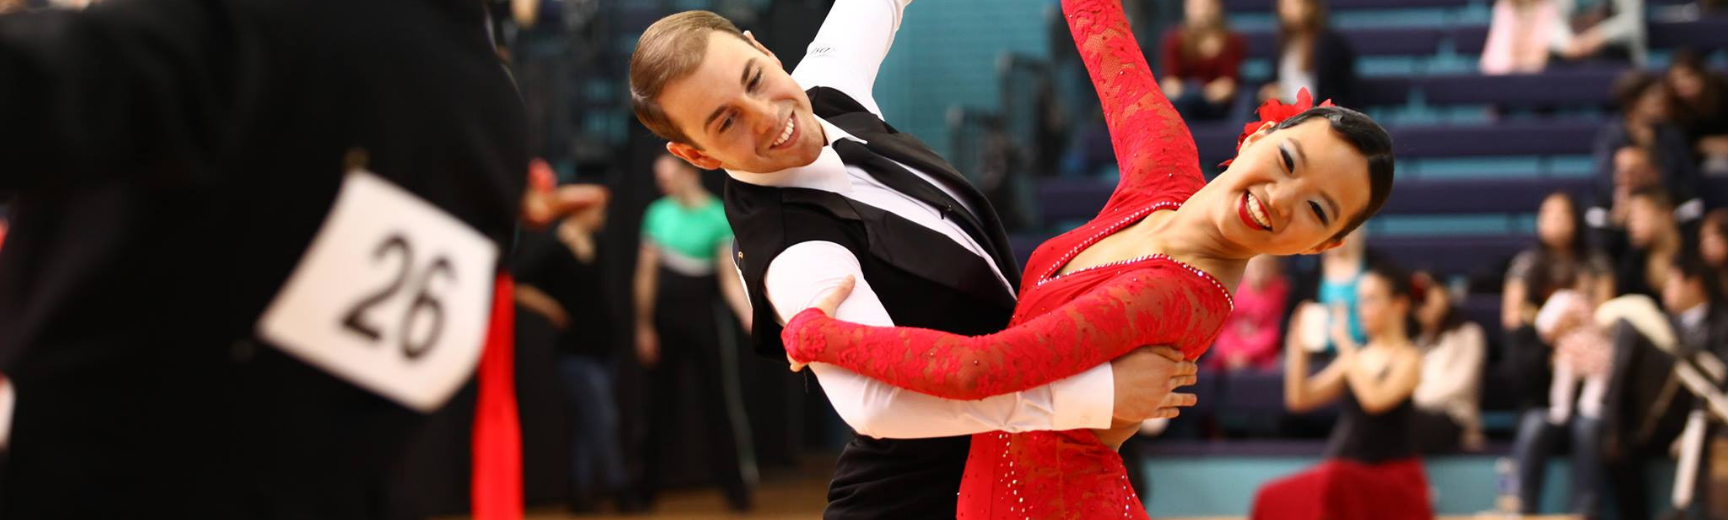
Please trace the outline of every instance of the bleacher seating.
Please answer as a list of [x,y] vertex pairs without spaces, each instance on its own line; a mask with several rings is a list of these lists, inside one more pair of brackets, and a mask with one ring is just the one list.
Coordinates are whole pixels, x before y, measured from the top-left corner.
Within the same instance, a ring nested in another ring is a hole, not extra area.
[[[1527,121],[1507,121],[1492,125],[1417,125],[1387,128],[1393,135],[1395,151],[1399,158],[1523,155],[1589,154],[1600,125],[1598,121],[1579,118]],[[1215,164],[1233,156],[1237,138],[1241,132],[1241,126],[1235,123],[1191,124],[1191,131],[1200,151],[1202,164]]]

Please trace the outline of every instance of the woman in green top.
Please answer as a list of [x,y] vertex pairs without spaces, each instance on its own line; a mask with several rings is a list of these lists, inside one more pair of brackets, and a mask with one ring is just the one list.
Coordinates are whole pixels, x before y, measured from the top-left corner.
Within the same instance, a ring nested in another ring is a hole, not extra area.
[[[683,396],[694,395],[702,413],[716,480],[723,486],[732,509],[748,510],[754,464],[743,447],[750,439],[741,402],[734,342],[721,340],[732,333],[732,319],[747,333],[750,327],[749,304],[731,258],[733,236],[721,201],[701,185],[697,170],[671,155],[662,155],[654,164],[656,181],[665,196],[650,205],[644,219],[641,250],[635,274],[636,348],[638,358],[649,371],[652,407],[643,488],[651,496],[658,486],[659,458],[671,436]],[[678,376],[693,371],[697,376],[692,382]]]

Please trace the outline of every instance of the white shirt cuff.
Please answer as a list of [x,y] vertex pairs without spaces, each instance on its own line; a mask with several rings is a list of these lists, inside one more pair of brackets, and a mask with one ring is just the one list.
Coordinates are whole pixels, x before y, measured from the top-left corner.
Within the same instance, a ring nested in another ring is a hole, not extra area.
[[1074,376],[1049,384],[1053,413],[1053,429],[1058,431],[1080,429],[1109,429],[1112,421],[1114,401],[1113,391],[1114,387],[1113,372],[1109,363],[1105,363]]

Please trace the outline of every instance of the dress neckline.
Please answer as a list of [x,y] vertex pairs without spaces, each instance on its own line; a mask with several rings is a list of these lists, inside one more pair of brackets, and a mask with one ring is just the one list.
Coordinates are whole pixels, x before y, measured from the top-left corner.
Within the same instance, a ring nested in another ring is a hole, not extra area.
[[1060,256],[1038,279],[1036,286],[1041,286],[1058,279],[1101,269],[1117,267],[1153,261],[1165,261],[1191,272],[1208,281],[1224,296],[1231,309],[1235,309],[1233,296],[1223,283],[1209,273],[1205,271],[1164,254],[1152,254],[1090,266],[1065,273],[1057,274],[1061,269],[1069,264],[1081,252],[1105,238],[1141,220],[1158,211],[1168,209],[1180,209],[1182,202],[1163,201],[1152,204],[1132,212],[1121,218],[1114,221],[1074,246]]

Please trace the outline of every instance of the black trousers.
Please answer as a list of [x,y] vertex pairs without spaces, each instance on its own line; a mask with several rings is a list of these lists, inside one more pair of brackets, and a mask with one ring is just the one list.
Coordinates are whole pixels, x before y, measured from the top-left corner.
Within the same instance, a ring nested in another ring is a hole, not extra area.
[[690,277],[661,268],[654,321],[660,344],[660,361],[646,373],[650,407],[648,436],[644,461],[643,490],[651,496],[663,485],[664,456],[691,434],[678,428],[689,410],[700,418],[698,437],[714,484],[720,485],[734,508],[749,508],[755,465],[749,446],[748,424],[741,404],[737,367],[740,361],[732,323],[733,315],[722,306],[715,276]]

